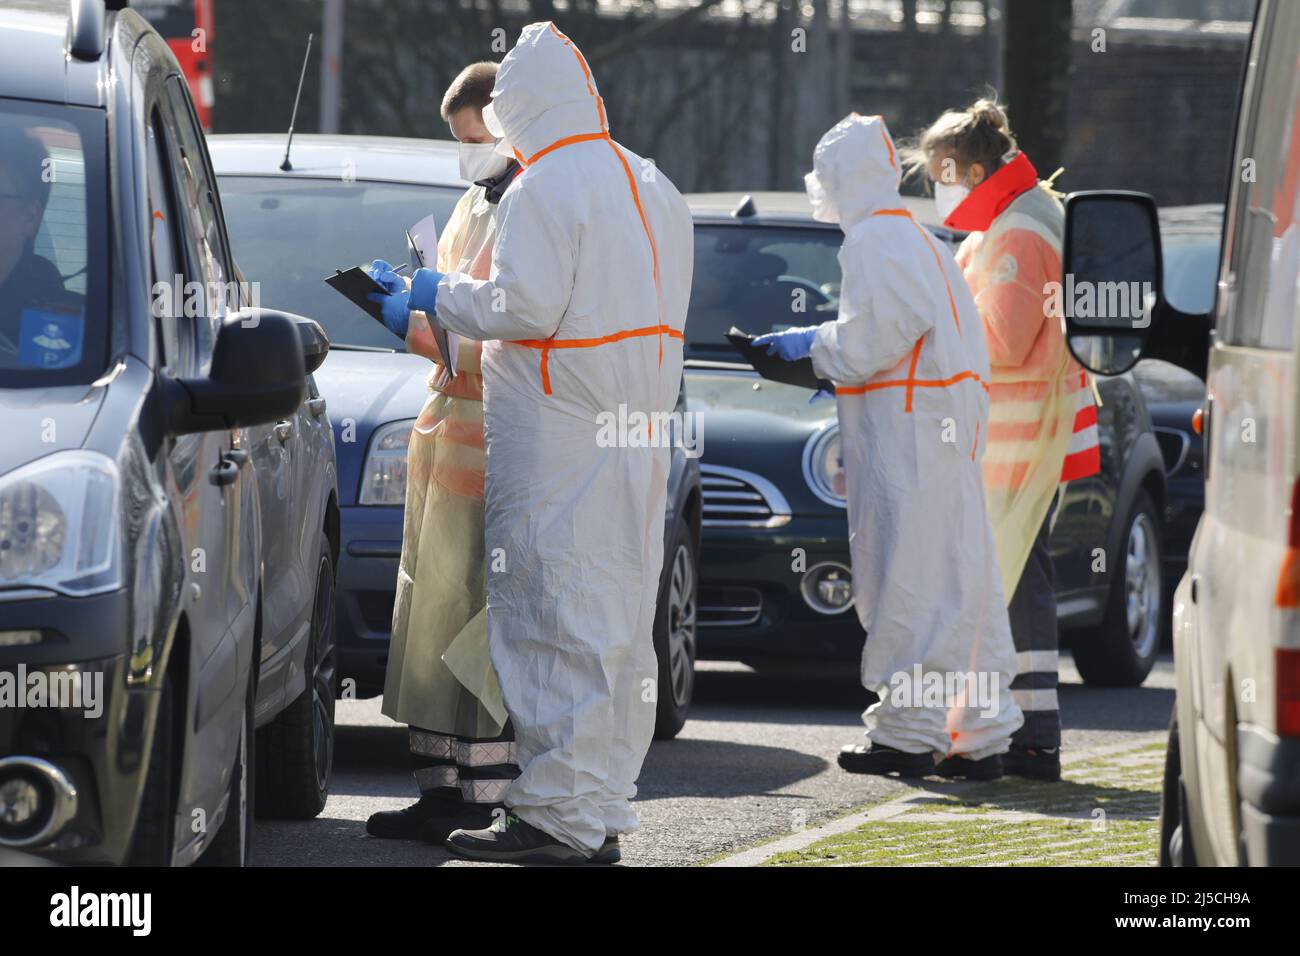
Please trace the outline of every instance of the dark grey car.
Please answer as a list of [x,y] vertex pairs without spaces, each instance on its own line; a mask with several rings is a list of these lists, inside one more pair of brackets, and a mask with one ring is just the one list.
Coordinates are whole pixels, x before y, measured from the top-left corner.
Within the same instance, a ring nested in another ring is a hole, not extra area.
[[[323,808],[330,764],[333,698],[332,601],[338,527],[332,435],[324,404],[307,374],[325,357],[329,342],[314,321],[255,307],[255,295],[240,287],[206,150],[184,79],[164,41],[137,14],[106,12],[103,2],[26,2],[0,11],[0,203],[0,415],[6,438],[0,449],[0,844],[75,862],[244,863],[250,850],[255,792],[272,813],[308,817]],[[46,691],[5,696],[5,686]]]

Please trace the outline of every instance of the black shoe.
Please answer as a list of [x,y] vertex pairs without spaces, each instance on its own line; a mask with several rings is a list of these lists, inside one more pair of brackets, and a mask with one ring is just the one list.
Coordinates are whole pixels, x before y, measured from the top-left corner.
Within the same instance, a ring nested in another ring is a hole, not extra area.
[[906,778],[922,777],[934,772],[935,765],[931,753],[909,753],[875,742],[868,747],[861,744],[844,745],[838,756],[838,765],[849,773],[880,775],[896,774]]
[[980,781],[987,781],[999,779],[1005,774],[1002,755],[995,755],[976,760],[955,754],[943,760],[936,766],[935,771],[938,775],[949,779],[958,778]]
[[1060,748],[1042,749],[1033,749],[1013,745],[1008,753],[1002,756],[1005,773],[1036,780],[1053,782],[1061,780]]
[[486,829],[492,825],[497,813],[504,815],[506,811],[503,803],[481,804],[465,803],[460,806],[426,820],[418,831],[419,838],[428,843],[439,846],[443,846],[452,832],[459,830],[475,830]]
[[366,829],[370,836],[393,839],[415,839],[419,837],[421,827],[433,817],[455,813],[461,805],[458,798],[426,793],[416,804],[401,810],[376,812],[367,820]]
[[455,855],[469,859],[488,862],[533,863],[561,865],[586,863],[588,855],[573,848],[525,822],[512,813],[499,818],[488,828],[477,830],[456,830],[449,835],[445,845]]
[[591,864],[610,865],[621,861],[621,853],[618,836],[608,836],[598,851],[587,862]]

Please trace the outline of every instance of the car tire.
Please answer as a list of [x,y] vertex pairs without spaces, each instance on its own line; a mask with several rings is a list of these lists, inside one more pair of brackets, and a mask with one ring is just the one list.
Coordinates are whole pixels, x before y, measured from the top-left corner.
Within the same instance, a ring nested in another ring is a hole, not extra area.
[[1159,865],[1163,867],[1193,867],[1197,865],[1188,819],[1186,795],[1181,772],[1181,754],[1176,702],[1170,723],[1159,819]]
[[1073,643],[1074,662],[1085,683],[1108,686],[1139,686],[1153,667],[1161,647],[1164,595],[1161,581],[1163,566],[1160,520],[1153,501],[1145,491],[1140,491],[1134,500],[1122,539],[1122,559],[1113,576],[1104,617],[1100,627],[1080,635]]
[[172,840],[175,826],[172,769],[174,714],[174,696],[170,674],[165,674],[161,685],[146,777],[137,814],[136,826],[127,858],[128,866],[166,867],[172,864]]
[[674,738],[685,725],[694,692],[699,574],[694,539],[686,522],[678,522],[671,544],[666,553],[665,571],[656,610],[654,626],[654,644],[658,665],[658,688],[655,739],[666,740]]
[[311,819],[319,815],[326,803],[333,758],[337,663],[334,629],[335,572],[332,548],[322,533],[317,567],[312,616],[304,667],[309,679],[299,696],[269,724],[258,732],[258,807],[260,816],[289,819]]
[[254,718],[255,685],[254,678],[256,660],[250,662],[250,672],[241,719],[239,740],[232,772],[226,813],[219,830],[198,860],[198,865],[218,867],[241,867],[250,865],[252,852],[255,782],[254,777],[256,736]]

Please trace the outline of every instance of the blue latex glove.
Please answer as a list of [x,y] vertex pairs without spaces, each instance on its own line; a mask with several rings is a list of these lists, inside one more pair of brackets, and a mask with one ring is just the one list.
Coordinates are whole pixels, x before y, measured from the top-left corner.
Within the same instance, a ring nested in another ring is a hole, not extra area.
[[405,281],[395,271],[393,266],[385,260],[375,259],[367,271],[370,277],[383,287],[390,294],[395,294],[406,289]]
[[809,404],[812,404],[821,400],[829,399],[833,399],[835,395],[834,391],[824,388],[819,388],[809,400]]
[[425,268],[421,268],[416,270],[411,282],[410,308],[433,315],[436,310],[438,285],[443,276],[440,272]]
[[411,309],[409,302],[411,293],[404,288],[397,293],[372,293],[368,296],[368,300],[381,304],[383,322],[393,333],[404,339],[407,334],[409,326],[409,317]]
[[814,327],[794,328],[775,333],[771,333],[759,336],[754,339],[754,345],[766,345],[768,354],[790,362],[808,357],[811,353],[811,348],[818,327]]

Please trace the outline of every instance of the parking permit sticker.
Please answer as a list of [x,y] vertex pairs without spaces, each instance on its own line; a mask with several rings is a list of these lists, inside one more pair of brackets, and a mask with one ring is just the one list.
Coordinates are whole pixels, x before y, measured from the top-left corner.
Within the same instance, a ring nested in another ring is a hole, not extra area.
[[82,313],[42,308],[24,308],[21,315],[18,362],[23,365],[48,369],[64,369],[75,365],[80,361],[83,343],[84,319]]

